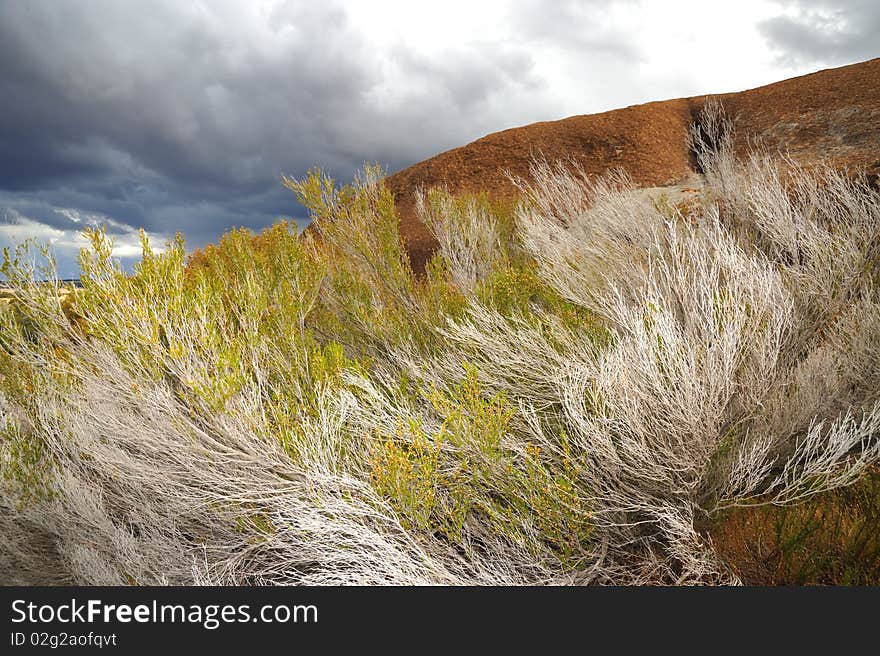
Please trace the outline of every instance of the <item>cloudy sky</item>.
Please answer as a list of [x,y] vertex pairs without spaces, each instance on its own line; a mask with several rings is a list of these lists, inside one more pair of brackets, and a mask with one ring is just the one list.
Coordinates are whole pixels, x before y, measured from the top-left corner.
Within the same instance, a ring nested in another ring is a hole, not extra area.
[[880,56],[880,4],[873,0],[776,2],[767,0],[724,1],[461,1],[375,0],[356,2],[281,0],[0,0],[0,247],[32,236],[54,245],[64,277],[76,276],[75,258],[84,225],[104,223],[117,242],[116,254],[128,263],[137,254],[136,231],[142,226],[159,244],[180,229],[192,248],[213,240],[231,226],[263,227],[284,216],[306,221],[305,213],[278,181],[282,174],[298,176],[317,165],[344,182],[366,161],[378,161],[391,173],[432,155],[508,127],[668,98],[746,89],[788,77]]

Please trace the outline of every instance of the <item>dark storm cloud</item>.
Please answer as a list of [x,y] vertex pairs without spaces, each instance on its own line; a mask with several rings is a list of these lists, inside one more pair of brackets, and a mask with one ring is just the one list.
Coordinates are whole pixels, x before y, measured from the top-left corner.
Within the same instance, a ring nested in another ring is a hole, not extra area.
[[[367,161],[375,161],[392,171],[502,128],[571,114],[652,99],[633,96],[639,84],[650,89],[653,73],[642,74],[649,50],[633,33],[634,0],[540,2],[536,0],[516,0],[456,16],[426,5],[425,16],[443,16],[426,48],[408,30],[423,25],[422,10],[380,9],[342,1],[192,0],[0,0],[0,247],[29,230],[71,250],[77,230],[89,222],[105,222],[120,243],[135,247],[137,227],[164,238],[183,230],[190,246],[200,246],[234,225],[258,229],[285,215],[305,220],[305,212],[280,183],[281,174],[300,176],[317,165],[344,182]],[[769,23],[763,28],[781,43],[786,27]],[[807,33],[792,38],[809,50]],[[491,23],[484,32],[474,16]],[[2,224],[3,216],[15,217],[16,224]]]
[[874,0],[855,0],[830,2],[822,0],[800,0],[783,4],[792,14],[776,16],[761,23],[759,29],[772,45],[780,51],[780,58],[787,63],[818,63],[826,66],[865,60],[880,56],[880,4]]
[[[225,37],[234,32],[221,22],[233,18],[196,9],[181,10],[178,3],[152,4],[132,18],[131,3],[103,2],[50,3],[10,2],[0,6],[0,97],[4,98],[0,128],[0,180],[6,190],[29,192],[70,187],[95,191],[94,210],[117,209],[117,203],[127,204],[132,218],[145,218],[147,229],[162,230],[171,226],[151,224],[145,204],[171,205],[197,199],[209,202],[262,195],[287,167],[298,173],[312,163],[338,167],[355,164],[340,157],[332,141],[333,125],[370,85],[370,72],[359,55],[357,40],[347,33],[344,17],[338,11],[282,13],[275,17],[277,34],[286,34],[274,47],[259,51]],[[332,55],[317,61],[317,35]],[[277,195],[264,211],[282,210]]]
[[367,160],[376,161],[393,171],[469,137],[486,127],[461,120],[503,85],[528,82],[531,59],[521,50],[494,51],[452,47],[442,66],[402,55],[395,64],[403,75],[413,75],[424,84],[395,98],[376,97],[383,81],[381,54],[371,49],[340,6],[329,3],[278,2],[266,16],[247,9],[249,3],[118,2],[109,0],[43,2],[11,0],[0,5],[0,206],[52,228],[72,230],[65,208],[110,217],[121,225],[167,235],[182,229],[194,245],[216,238],[224,229],[238,224],[258,229],[282,215],[305,215],[278,181],[281,173],[300,175],[316,164],[345,180]]

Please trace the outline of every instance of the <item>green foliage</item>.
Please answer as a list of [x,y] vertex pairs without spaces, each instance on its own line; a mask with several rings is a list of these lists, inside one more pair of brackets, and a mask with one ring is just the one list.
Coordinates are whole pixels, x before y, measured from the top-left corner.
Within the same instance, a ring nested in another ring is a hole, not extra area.
[[440,481],[439,467],[441,444],[439,438],[432,440],[425,434],[419,422],[414,420],[405,425],[401,424],[394,435],[376,435],[377,444],[371,459],[371,473],[373,485],[378,493],[387,498],[402,516],[407,528],[430,530],[438,523],[445,528],[447,518],[439,507]]
[[[54,429],[52,417],[46,415],[42,407],[47,398],[64,403],[64,397],[74,389],[77,379],[77,363],[72,353],[67,333],[69,322],[67,313],[70,291],[61,287],[56,280],[54,259],[47,248],[28,240],[12,250],[4,249],[0,270],[13,290],[11,302],[0,306],[0,482],[21,505],[37,503],[53,495],[53,477],[55,463],[46,443],[46,435]],[[14,413],[5,409],[6,404],[19,411]]]
[[446,262],[440,257],[435,257],[427,264],[425,275],[422,279],[416,282],[415,293],[420,309],[420,314],[423,340],[430,342],[432,338],[431,328],[443,326],[448,319],[458,319],[462,317],[468,306],[467,296],[452,282],[448,274]]
[[52,482],[53,462],[46,450],[45,443],[37,433],[22,430],[20,424],[8,416],[0,426],[0,450],[2,454],[0,461],[0,484],[10,490],[21,506],[32,504],[45,500],[53,494]]
[[398,231],[399,220],[393,196],[381,182],[381,169],[368,165],[354,183],[337,188],[334,181],[317,169],[301,180],[284,178],[284,184],[294,192],[298,201],[310,210],[316,237],[310,240],[311,249],[326,267],[317,323],[325,335],[335,335],[343,344],[372,351],[384,343],[401,339],[404,334],[419,330],[423,323],[419,315],[414,281],[406,252]]
[[521,260],[517,263],[506,262],[493,271],[490,277],[478,287],[477,296],[482,302],[506,315],[529,316],[537,309],[559,319],[566,328],[580,332],[598,344],[606,345],[610,343],[611,336],[599,317],[584,307],[571,303],[539,278],[535,264],[527,260]]
[[[505,442],[517,413],[502,393],[487,395],[481,387],[477,370],[465,363],[465,379],[448,392],[434,388],[422,390],[421,396],[435,429],[426,429],[426,422],[414,414],[391,435],[377,435],[371,458],[371,476],[374,486],[402,516],[410,528],[430,533],[437,532],[458,543],[463,541],[469,526],[486,525],[500,538],[527,549],[545,548],[563,562],[573,561],[588,549],[590,534],[590,510],[584,490],[579,488],[571,452],[563,437],[562,458],[543,453],[539,447],[530,445],[522,452]],[[534,535],[539,536],[539,545],[535,544]]]

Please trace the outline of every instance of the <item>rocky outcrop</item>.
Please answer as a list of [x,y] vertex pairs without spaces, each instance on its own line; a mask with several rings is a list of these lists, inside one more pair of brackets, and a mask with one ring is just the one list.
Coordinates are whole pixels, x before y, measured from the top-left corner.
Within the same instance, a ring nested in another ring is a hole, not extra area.
[[[588,173],[599,174],[618,167],[625,169],[638,185],[648,187],[678,184],[693,173],[694,162],[687,146],[688,129],[710,95],[643,104],[593,115],[576,116],[556,121],[538,123],[494,133],[469,144],[435,156],[389,176],[387,183],[395,195],[401,218],[401,232],[409,251],[414,270],[421,270],[434,247],[433,239],[414,212],[414,190],[444,185],[454,193],[485,191],[499,198],[515,192],[507,173],[527,178],[531,161],[536,155],[552,160],[564,159],[576,162]],[[717,95],[729,116],[735,120],[739,148],[744,154],[749,139],[757,140],[771,152],[787,152],[796,160],[806,164],[825,161],[836,167],[865,172],[876,181],[880,172],[880,58],[862,63],[818,72],[746,91]]]

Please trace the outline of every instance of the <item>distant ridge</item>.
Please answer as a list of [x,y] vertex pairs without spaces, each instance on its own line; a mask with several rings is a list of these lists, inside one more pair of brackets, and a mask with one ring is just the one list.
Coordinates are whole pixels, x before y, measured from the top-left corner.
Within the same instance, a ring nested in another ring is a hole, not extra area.
[[526,178],[533,155],[542,155],[549,160],[570,159],[579,163],[588,173],[597,174],[619,167],[625,169],[639,186],[660,186],[679,182],[692,174],[694,164],[686,144],[689,127],[708,98],[720,98],[728,114],[735,120],[741,154],[747,146],[745,136],[758,139],[772,152],[784,150],[801,163],[814,163],[823,160],[836,167],[866,171],[875,181],[880,173],[880,58],[862,63],[825,70],[741,92],[659,101],[591,115],[583,115],[504,130],[435,156],[391,175],[386,182],[394,193],[401,216],[401,234],[407,245],[414,270],[422,270],[436,243],[414,212],[414,190],[444,185],[454,193],[486,191],[499,198],[514,192],[505,172]]

